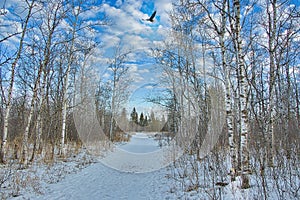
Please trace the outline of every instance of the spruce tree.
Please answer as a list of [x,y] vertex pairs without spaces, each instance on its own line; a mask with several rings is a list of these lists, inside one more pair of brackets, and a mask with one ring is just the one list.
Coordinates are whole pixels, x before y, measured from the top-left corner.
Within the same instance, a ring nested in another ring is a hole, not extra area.
[[148,126],[149,122],[148,124],[148,118],[146,114],[144,122],[144,126]]
[[132,113],[131,111],[131,121],[137,124],[138,124],[138,112],[137,114],[136,110],[134,106]]
[[139,122],[140,126],[144,126],[145,125],[145,121],[143,113],[143,111],[140,115]]

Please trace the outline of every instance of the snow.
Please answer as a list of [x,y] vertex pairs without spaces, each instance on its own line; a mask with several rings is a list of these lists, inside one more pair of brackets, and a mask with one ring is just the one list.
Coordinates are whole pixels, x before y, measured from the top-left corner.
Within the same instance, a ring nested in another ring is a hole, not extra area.
[[149,153],[160,150],[159,145],[158,147],[157,141],[153,140],[148,134],[144,133],[137,133],[131,137],[130,142],[125,144],[126,145],[121,145],[120,144],[119,149],[124,150],[128,152],[135,153]]
[[104,200],[121,199],[168,199],[168,181],[164,176],[165,171],[164,170],[148,173],[129,173],[121,172],[105,166],[99,162],[84,169],[78,173],[71,176],[67,176],[65,179],[58,183],[47,186],[47,192],[43,195],[30,198],[33,199],[79,199],[100,199]]
[[[99,199],[103,200],[124,199],[140,200],[145,199],[174,199],[174,194],[169,192],[169,187],[171,184],[171,180],[166,177],[167,169],[162,167],[163,158],[154,160],[154,156],[161,155],[161,150],[156,140],[152,137],[144,133],[138,133],[133,135],[131,141],[125,144],[121,144],[116,147],[114,151],[110,152],[103,158],[99,159],[99,162],[94,163],[78,172],[67,175],[62,180],[45,183],[42,194],[31,193],[26,191],[15,199],[90,199]],[[113,167],[117,164],[119,164],[117,167]],[[118,170],[113,168],[121,168]]]
[[109,153],[100,161],[105,165],[120,171],[137,173],[141,173],[154,171],[158,170],[167,166],[175,159],[179,157],[182,153],[182,151],[178,150],[176,146],[165,146],[160,149],[159,144],[150,134],[142,133],[137,133],[131,137],[130,142],[124,145],[118,146],[113,151]]
[[[0,187],[0,199],[48,199],[52,200],[59,199],[82,199],[121,200],[182,199],[196,200],[201,199],[260,199],[264,197],[262,185],[262,178],[267,182],[266,194],[269,199],[299,199],[299,187],[300,189],[299,169],[296,164],[292,164],[287,160],[282,161],[285,165],[276,164],[281,167],[267,169],[263,177],[254,171],[250,176],[250,183],[251,187],[248,189],[241,189],[241,178],[237,177],[235,182],[230,182],[227,173],[227,151],[219,151],[218,154],[210,154],[199,162],[195,160],[195,156],[185,154],[169,167],[170,162],[168,148],[164,147],[160,147],[159,143],[152,135],[145,133],[137,133],[131,137],[130,142],[117,144],[113,151],[108,151],[103,158],[96,158],[83,151],[65,160],[56,162],[50,165],[36,163],[27,169],[20,170],[8,168],[13,174],[11,180]],[[220,182],[225,184],[223,187],[215,183]],[[219,161],[223,159],[224,163]]]

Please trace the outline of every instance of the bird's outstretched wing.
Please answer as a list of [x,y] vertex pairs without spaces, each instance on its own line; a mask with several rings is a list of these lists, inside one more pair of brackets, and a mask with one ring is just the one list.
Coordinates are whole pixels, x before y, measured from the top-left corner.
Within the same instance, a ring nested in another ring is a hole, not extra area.
[[147,19],[143,19],[141,20],[147,21],[154,22],[154,18],[156,14],[156,11],[154,11],[151,16],[151,17]]
[[156,16],[156,12],[155,10],[149,19],[149,21],[153,22],[154,20],[155,14]]

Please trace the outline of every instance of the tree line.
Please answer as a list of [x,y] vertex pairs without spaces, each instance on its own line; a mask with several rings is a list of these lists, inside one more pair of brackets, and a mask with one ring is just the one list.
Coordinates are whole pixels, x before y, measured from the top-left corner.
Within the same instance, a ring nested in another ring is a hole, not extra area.
[[42,155],[47,160],[52,160],[57,155],[65,155],[67,148],[66,143],[81,145],[78,137],[72,117],[72,109],[75,105],[73,96],[75,89],[75,80],[79,74],[84,72],[95,57],[93,55],[99,46],[100,42],[92,32],[98,28],[108,24],[105,16],[99,15],[97,20],[91,21],[82,19],[82,15],[95,9],[89,1],[73,0],[68,1],[54,0],[41,1],[37,0],[22,0],[17,5],[1,15],[2,20],[0,24],[2,32],[0,38],[0,61],[1,115],[0,119],[1,135],[0,163],[4,163],[10,159],[17,159],[25,166],[35,159],[36,155]]
[[130,115],[130,121],[135,124],[143,127],[148,125],[150,120],[148,122],[148,117],[149,116],[145,115],[145,118],[143,112],[140,113],[140,116],[137,112],[135,108],[136,107],[134,107]]
[[[153,55],[168,77],[164,82],[170,89],[169,99],[173,99],[171,112],[176,120],[176,130],[184,139],[191,133],[197,132],[190,146],[185,144],[185,148],[197,154],[200,161],[201,145],[206,134],[212,134],[212,127],[221,126],[220,131],[224,132],[222,146],[226,147],[231,162],[228,168],[232,182],[238,176],[242,176],[242,188],[250,188],[249,178],[254,164],[250,162],[254,160],[260,163],[261,170],[273,166],[279,161],[275,159],[278,153],[284,151],[287,158],[299,153],[299,129],[300,125],[299,92],[299,63],[300,53],[299,48],[300,28],[296,25],[300,22],[299,7],[290,1],[271,0],[265,1],[250,1],[228,0],[213,1],[191,0],[174,1],[173,9],[169,14],[172,27],[167,40],[158,47],[153,48]],[[222,109],[216,110],[216,106],[212,104],[214,98],[218,98],[219,102],[223,102]],[[217,124],[223,114],[225,118],[226,129],[222,129],[222,124]],[[218,120],[212,118],[212,112],[218,112],[219,118]],[[211,95],[216,92],[222,95]],[[194,115],[195,110],[198,114]]]

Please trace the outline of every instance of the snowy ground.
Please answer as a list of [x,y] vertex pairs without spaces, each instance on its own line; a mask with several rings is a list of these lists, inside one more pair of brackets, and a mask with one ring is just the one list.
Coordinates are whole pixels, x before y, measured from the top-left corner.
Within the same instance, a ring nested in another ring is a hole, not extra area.
[[[106,200],[123,199],[138,200],[145,199],[174,199],[174,194],[169,192],[170,180],[166,178],[167,170],[168,169],[164,168],[157,170],[153,170],[150,172],[134,173],[134,171],[139,169],[140,166],[136,167],[134,161],[128,161],[128,155],[135,155],[147,157],[147,155],[159,151],[158,143],[154,139],[143,133],[138,133],[134,135],[129,143],[123,144],[116,148],[114,152],[110,153],[104,158],[105,162],[102,160],[91,165],[83,169],[77,173],[69,174],[62,180],[56,183],[50,184],[46,184],[43,194],[39,195],[32,193],[25,193],[15,199],[96,199]],[[122,164],[126,163],[125,170],[116,170],[109,166],[113,160],[121,161]],[[143,163],[146,166],[152,166],[153,160]],[[129,171],[130,168],[135,169],[130,172],[123,172],[125,171]]]
[[[11,173],[10,180],[3,184],[0,181],[0,199],[69,199],[76,199],[126,200],[177,199],[186,199],[190,200],[207,199],[263,199],[261,178],[258,173],[251,175],[251,188],[244,190],[240,189],[241,182],[239,177],[235,182],[230,182],[223,180],[229,184],[224,187],[217,186],[218,177],[226,177],[227,171],[226,162],[218,164],[212,155],[207,157],[192,170],[193,165],[193,157],[189,155],[182,156],[176,163],[176,167],[166,167],[165,158],[165,154],[159,153],[165,150],[159,146],[158,141],[148,134],[144,133],[137,133],[132,136],[130,142],[117,145],[112,152],[108,152],[104,158],[97,159],[90,157],[84,152],[75,155],[67,161],[58,161],[51,165],[39,164],[37,163],[24,170],[12,170],[8,167],[6,172]],[[265,179],[267,182],[266,194],[269,199],[299,199],[300,195],[300,186],[299,169],[296,164],[290,172],[285,174],[287,167],[282,167],[272,173],[272,171],[266,172]],[[227,157],[220,152],[217,157]],[[199,181],[197,188],[193,186]],[[6,173],[0,173],[0,180],[1,176]]]
[[[181,152],[177,147],[172,145],[160,147],[159,141],[154,139],[153,134],[147,133],[137,133],[131,136],[130,142],[123,145],[119,145],[114,148],[113,152],[107,153],[105,157],[100,161],[105,165],[117,170],[125,172],[139,173],[150,172],[158,170],[167,166],[174,160],[174,157],[179,157]],[[177,151],[174,150],[177,149]]]
[[169,196],[168,191],[168,181],[164,175],[164,170],[148,173],[128,173],[115,170],[105,166],[101,163],[96,163],[84,169],[78,173],[68,176],[63,180],[55,184],[48,185],[45,195],[35,196],[28,196],[32,199],[103,199],[101,200],[126,199],[168,199]]

